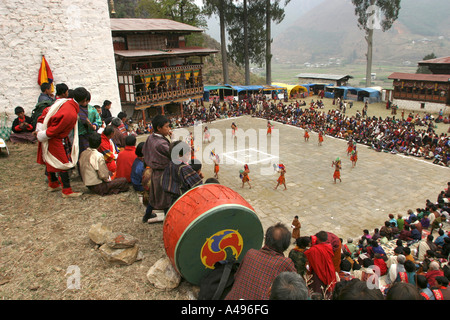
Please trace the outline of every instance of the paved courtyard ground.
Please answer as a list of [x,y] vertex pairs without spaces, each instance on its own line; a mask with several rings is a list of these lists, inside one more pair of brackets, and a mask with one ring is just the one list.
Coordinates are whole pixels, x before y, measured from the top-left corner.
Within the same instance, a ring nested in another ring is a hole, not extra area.
[[[322,230],[332,232],[344,239],[350,237],[359,238],[363,233],[363,229],[373,230],[382,226],[387,219],[389,213],[406,215],[408,209],[423,208],[427,199],[435,202],[438,195],[450,179],[449,168],[439,166],[417,158],[376,152],[363,145],[358,145],[358,163],[353,169],[347,153],[347,145],[345,140],[326,137],[322,146],[318,146],[318,134],[312,133],[308,143],[303,140],[303,129],[274,122],[273,137],[266,137],[267,120],[246,116],[238,118],[222,120],[207,124],[213,139],[211,143],[204,143],[201,148],[197,148],[197,157],[203,159],[203,171],[205,179],[213,176],[213,163],[207,158],[212,147],[221,158],[219,178],[220,183],[238,192],[253,206],[265,230],[279,221],[289,226],[296,214],[302,224],[301,235],[310,235]],[[275,191],[278,175],[272,167],[273,162],[282,163],[286,166],[287,191],[282,185]],[[242,188],[239,172],[247,160],[250,168],[251,190],[247,184]],[[343,168],[341,174],[342,182],[334,183],[332,161],[338,157],[342,160]],[[231,137],[231,125],[233,121],[238,125],[237,140]],[[201,132],[200,128],[190,128],[190,132]],[[246,135],[244,147],[242,135]],[[256,134],[258,139],[249,138]],[[223,154],[219,151],[221,145]],[[279,139],[278,149],[276,143]]]

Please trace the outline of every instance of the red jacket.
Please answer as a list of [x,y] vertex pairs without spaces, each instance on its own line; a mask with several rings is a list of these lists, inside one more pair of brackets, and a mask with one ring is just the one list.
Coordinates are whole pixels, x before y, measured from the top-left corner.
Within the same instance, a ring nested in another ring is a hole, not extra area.
[[136,147],[134,146],[126,146],[125,149],[120,152],[117,158],[116,165],[117,169],[116,174],[116,178],[118,178],[122,177],[126,178],[128,182],[131,182],[131,171],[134,161],[137,157],[136,153],[135,155]]
[[[79,107],[78,103],[72,99],[69,100],[61,105],[60,109],[48,120],[46,134],[49,138],[48,143],[48,152],[52,154],[56,158],[63,163],[68,163],[69,159],[62,141],[67,138],[77,122]],[[64,170],[54,168],[46,163],[48,173],[49,172],[60,172]],[[39,162],[41,159],[37,158]]]

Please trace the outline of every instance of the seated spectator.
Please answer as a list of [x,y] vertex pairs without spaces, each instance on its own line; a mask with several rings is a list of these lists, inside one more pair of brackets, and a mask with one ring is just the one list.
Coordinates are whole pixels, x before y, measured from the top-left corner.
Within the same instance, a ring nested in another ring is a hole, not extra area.
[[344,259],[341,262],[340,267],[340,271],[338,274],[340,281],[350,281],[350,280],[354,279],[354,277],[351,273],[352,265],[348,260]]
[[415,285],[416,269],[415,263],[408,260],[406,260],[404,264],[405,272],[399,272],[396,279],[396,282],[403,282],[410,283],[414,285]]
[[304,252],[311,244],[311,242],[310,237],[300,237],[295,240],[296,245],[289,253],[289,258],[291,258],[294,263],[296,269],[298,273],[302,276],[304,276],[307,272],[308,265],[308,261],[306,256]]
[[400,233],[398,239],[404,241],[412,241],[411,233],[409,225],[406,225],[406,223],[403,229]]
[[379,243],[381,244],[385,244],[389,242],[389,240],[386,235],[386,232],[382,231],[380,232],[380,236]]
[[406,262],[406,258],[403,254],[399,254],[398,256],[397,254],[397,262],[390,265],[386,279],[386,283],[389,284],[393,284],[396,280],[398,276],[398,274],[402,272],[406,272],[405,268],[404,267],[404,263]]
[[397,218],[396,222],[397,220],[397,226],[400,232],[402,231],[404,227],[405,221],[402,216],[401,214],[398,214]]
[[112,138],[112,140],[119,149],[120,150],[124,148],[125,146],[125,142],[126,134],[125,134],[121,131],[120,126],[122,125],[122,121],[118,118],[113,118],[111,122],[111,125],[114,130],[114,134]]
[[[421,240],[421,233],[417,228],[415,224],[412,224],[410,225],[411,233],[412,242],[416,242]],[[409,244],[411,243],[410,241]]]
[[143,174],[145,169],[145,165],[142,150],[145,143],[141,141],[136,148],[135,155],[136,153],[136,158],[133,163],[130,176],[131,180],[131,182],[135,191],[142,192],[144,191],[144,186],[143,188],[142,182]]
[[380,233],[383,232],[384,232],[388,240],[391,240],[393,236],[392,234],[392,230],[391,225],[389,221],[385,221],[384,226],[383,225],[380,229]]
[[437,246],[435,245],[433,241],[434,237],[430,234],[424,239],[419,242],[417,250],[417,258],[419,261],[423,261],[428,250],[429,251],[430,250],[434,252],[437,250]]
[[440,267],[439,263],[437,261],[433,261],[429,264],[429,268],[428,270],[425,274],[425,276],[427,280],[430,287],[436,287],[437,285],[436,281],[436,277],[443,276],[444,276],[444,274]]
[[434,243],[437,247],[437,249],[441,249],[444,244],[444,239],[447,238],[448,238],[448,236],[443,229],[439,229],[438,233],[439,235],[434,242]]
[[353,239],[348,237],[347,242],[343,247],[350,255],[352,257],[354,257],[354,253],[355,255],[357,252],[357,246],[353,243]]
[[188,163],[191,153],[191,149],[187,143],[178,140],[170,144],[169,151],[172,157],[168,167],[164,171],[161,181],[163,189],[165,192],[170,194],[172,198],[171,205],[188,190],[202,184],[203,175],[201,175],[201,166],[198,168],[199,163],[197,161],[190,164]]
[[422,296],[417,289],[415,285],[409,283],[401,282],[395,282],[389,289],[386,295],[386,300],[423,300]]
[[406,260],[406,261],[410,261],[414,263],[415,263],[415,260],[412,254],[411,253],[411,248],[409,247],[404,247],[404,249],[403,249]]
[[383,256],[386,256],[386,253],[382,247],[382,246],[379,245],[377,241],[371,241],[372,249],[373,253],[376,254],[378,253],[379,254]]
[[387,272],[388,268],[386,263],[387,257],[382,255],[378,253],[375,253],[373,261],[374,265],[378,267],[380,271],[380,276],[387,274]]
[[342,288],[339,294],[335,299],[336,300],[384,300],[384,297],[381,291],[382,290],[370,288],[365,281],[362,281],[358,279],[354,279],[349,281],[346,286]]
[[107,126],[101,134],[101,144],[98,150],[104,156],[106,164],[113,177],[114,177],[117,169],[116,162],[119,152],[116,146],[112,140],[112,138],[114,135],[114,130],[111,126]]
[[126,136],[125,141],[125,148],[118,154],[116,162],[116,168],[117,166],[116,174],[116,178],[124,177],[130,184],[131,180],[131,176],[132,168],[134,162],[137,157],[136,152],[136,137],[131,135],[132,136]]
[[432,288],[432,291],[437,301],[438,300],[450,300],[450,288],[448,287],[449,281],[445,276],[439,276],[435,278],[437,284],[435,288]]
[[103,196],[112,194],[116,194],[120,192],[125,192],[129,190],[128,184],[125,178],[119,178],[111,180],[110,174],[103,155],[97,150],[101,143],[101,136],[97,133],[92,133],[89,137],[89,147],[84,151],[82,153],[79,160],[81,177],[86,187],[93,192],[99,195]]
[[450,252],[450,237],[445,237],[444,240],[444,244],[440,250],[438,248],[438,251],[441,257],[445,259],[449,260]]
[[308,289],[306,285],[305,281],[298,273],[292,272],[281,272],[274,280],[270,290],[270,300],[308,300]]
[[268,300],[270,297],[270,287],[277,276],[284,271],[291,272],[297,272],[291,259],[284,256],[284,252],[290,245],[291,234],[288,228],[282,224],[279,223],[268,228],[265,235],[263,248],[259,250],[253,249],[249,249],[245,255],[235,275],[235,280],[231,290],[224,300]]
[[18,116],[14,120],[12,124],[10,139],[11,143],[36,143],[37,139],[34,133],[35,129],[32,123],[34,121],[30,117],[25,115],[25,110],[19,106],[15,108],[15,114]]
[[431,289],[429,288],[427,280],[425,276],[421,274],[417,274],[416,279],[416,285],[419,291],[419,292],[425,300],[435,300],[434,294],[433,293]]
[[425,213],[423,217],[420,221],[421,224],[423,229],[428,229],[430,225],[430,221],[428,217],[430,215],[427,213]]
[[121,111],[118,115],[117,118],[121,120],[121,124],[118,127],[121,133],[125,136],[129,135],[128,134],[128,128],[127,115],[125,112]]

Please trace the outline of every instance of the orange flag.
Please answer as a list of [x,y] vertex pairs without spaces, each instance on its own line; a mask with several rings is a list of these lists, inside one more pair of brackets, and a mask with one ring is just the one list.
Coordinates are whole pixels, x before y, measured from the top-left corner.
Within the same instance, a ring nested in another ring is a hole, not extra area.
[[53,77],[52,72],[45,58],[45,56],[42,56],[42,60],[41,65],[39,70],[38,79],[38,84],[41,85],[41,84],[46,82],[51,84],[53,89]]

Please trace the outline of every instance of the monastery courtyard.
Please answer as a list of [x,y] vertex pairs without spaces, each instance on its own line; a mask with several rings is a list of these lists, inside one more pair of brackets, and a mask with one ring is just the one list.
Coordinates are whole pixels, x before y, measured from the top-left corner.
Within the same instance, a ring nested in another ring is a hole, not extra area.
[[[214,176],[212,160],[207,159],[212,147],[221,158],[219,177],[220,183],[236,191],[252,205],[262,224],[263,230],[280,221],[289,227],[297,214],[302,225],[301,236],[307,236],[322,230],[334,233],[345,240],[349,237],[358,238],[363,234],[363,230],[367,229],[372,233],[374,228],[380,228],[388,218],[388,214],[401,214],[406,217],[408,209],[423,208],[427,199],[434,202],[449,180],[449,168],[436,165],[418,158],[376,152],[363,145],[358,145],[358,161],[354,169],[347,154],[347,141],[326,136],[322,146],[318,146],[318,135],[311,131],[309,142],[304,142],[303,129],[274,122],[273,134],[272,138],[266,136],[267,120],[247,116],[238,118],[218,120],[207,125],[212,137],[211,145],[204,143],[202,149],[197,148],[196,156],[203,159],[202,171],[206,179]],[[282,185],[274,190],[279,174],[273,169],[273,163],[283,163],[286,167],[286,191]],[[342,161],[341,182],[334,183],[333,176],[334,169],[331,164],[338,156]],[[243,189],[239,174],[245,163],[249,163],[251,190],[246,183]],[[231,125],[233,122],[238,126],[237,139],[231,138]],[[214,132],[222,138],[223,151],[219,152],[220,142],[214,140]],[[188,129],[196,134],[203,131],[203,126]],[[247,136],[244,147],[242,136],[245,132]],[[248,138],[253,134],[257,134],[257,139]],[[259,139],[268,143],[260,143]]]

